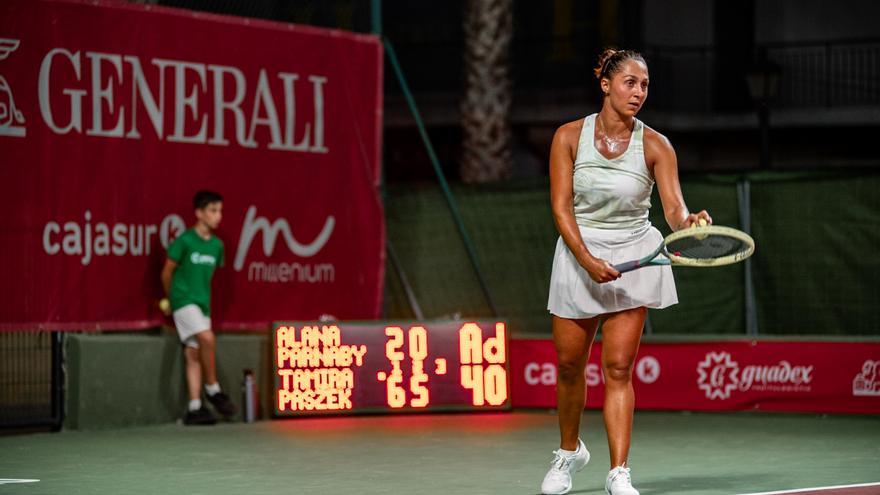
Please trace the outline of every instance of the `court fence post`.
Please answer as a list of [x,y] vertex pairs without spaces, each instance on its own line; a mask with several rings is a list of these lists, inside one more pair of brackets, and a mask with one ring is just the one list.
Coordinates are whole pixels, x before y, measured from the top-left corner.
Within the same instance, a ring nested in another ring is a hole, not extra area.
[[[758,326],[756,310],[756,303],[753,278],[752,275],[752,259],[751,257],[744,260],[744,312],[746,331],[747,336],[756,337],[758,334]],[[740,223],[740,230],[752,236],[751,229],[750,181],[744,176],[737,184],[737,195]]]

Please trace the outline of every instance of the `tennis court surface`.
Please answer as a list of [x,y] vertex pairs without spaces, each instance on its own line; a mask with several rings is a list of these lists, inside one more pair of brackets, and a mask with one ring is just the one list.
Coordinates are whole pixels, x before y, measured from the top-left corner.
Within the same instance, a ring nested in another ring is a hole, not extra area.
[[[185,427],[173,424],[109,430],[77,431],[0,437],[0,479],[30,479],[38,482],[0,484],[0,494],[270,494],[347,493],[370,494],[403,493],[429,494],[536,494],[558,440],[556,417],[551,411],[535,411],[508,413],[332,417],[222,424],[212,427]],[[643,495],[662,494],[716,495],[727,494],[789,493],[785,491],[880,482],[880,418],[869,416],[829,416],[756,413],[714,414],[636,412],[631,460],[635,485]],[[594,457],[588,467],[574,478],[574,494],[602,494],[609,455],[600,413],[591,410],[584,415],[583,437]],[[792,492],[831,495],[880,493],[880,485]]]

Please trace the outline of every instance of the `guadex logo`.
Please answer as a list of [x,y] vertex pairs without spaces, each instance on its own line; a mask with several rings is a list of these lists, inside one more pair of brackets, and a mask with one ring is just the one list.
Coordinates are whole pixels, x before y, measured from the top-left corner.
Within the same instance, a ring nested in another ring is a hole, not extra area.
[[[12,90],[10,85],[4,76],[0,73],[0,135],[5,136],[22,137],[26,136],[25,119],[20,110],[16,107]],[[7,59],[19,46],[20,41],[16,39],[12,39],[0,38],[0,61]]]
[[880,360],[876,361],[872,360],[866,360],[863,364],[860,372],[853,380],[853,396],[880,396]]
[[705,392],[707,398],[711,400],[720,399],[729,399],[731,391],[737,388],[738,382],[737,374],[739,370],[737,362],[731,360],[730,354],[726,352],[717,353],[710,352],[705,355],[705,360],[698,364],[697,371],[699,376],[698,381],[699,388]]
[[784,359],[773,365],[750,365],[742,367],[734,360],[729,352],[708,352],[703,361],[697,365],[698,381],[698,387],[705,392],[706,397],[711,400],[727,400],[735,389],[742,392],[750,391],[797,392],[808,392],[812,389],[811,385],[814,366],[793,365]]

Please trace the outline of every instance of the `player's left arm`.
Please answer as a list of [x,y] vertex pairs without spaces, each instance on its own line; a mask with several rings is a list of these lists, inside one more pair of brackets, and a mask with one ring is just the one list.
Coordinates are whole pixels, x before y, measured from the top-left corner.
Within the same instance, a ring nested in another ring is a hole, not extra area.
[[673,147],[666,137],[650,128],[645,127],[644,141],[645,151],[645,159],[649,169],[654,175],[667,223],[673,231],[689,227],[703,218],[708,224],[712,223],[711,217],[704,209],[697,213],[690,213],[685,203],[681,190],[678,173],[677,158]]

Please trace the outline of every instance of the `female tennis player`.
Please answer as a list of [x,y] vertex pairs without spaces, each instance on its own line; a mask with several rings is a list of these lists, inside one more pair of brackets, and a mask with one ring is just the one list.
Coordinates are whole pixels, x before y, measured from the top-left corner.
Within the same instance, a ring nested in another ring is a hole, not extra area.
[[598,326],[602,322],[602,367],[605,379],[604,417],[610,452],[610,468],[604,488],[609,495],[639,495],[632,485],[628,461],[634,406],[632,372],[648,308],[663,308],[678,303],[672,272],[669,266],[650,267],[622,274],[613,268],[614,264],[643,257],[653,251],[664,239],[648,218],[652,189],[656,181],[668,225],[676,231],[703,220],[710,225],[712,220],[705,210],[695,214],[688,211],[680,189],[675,152],[668,139],[635,118],[647,98],[649,81],[647,64],[640,53],[608,49],[600,57],[595,72],[604,96],[600,112],[561,126],[554,135],[550,158],[551,200],[555,223],[560,234],[553,263],[548,306],[558,360],[557,405],[561,439],[560,447],[542,484],[543,494],[565,494],[572,488],[572,474],[585,468],[590,456],[578,433],[585,400],[585,367]]

